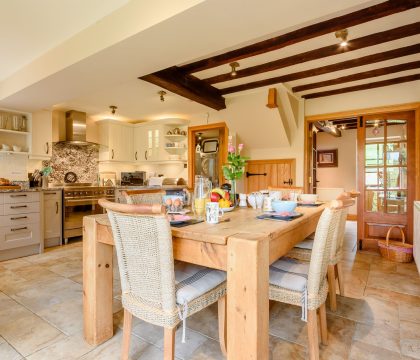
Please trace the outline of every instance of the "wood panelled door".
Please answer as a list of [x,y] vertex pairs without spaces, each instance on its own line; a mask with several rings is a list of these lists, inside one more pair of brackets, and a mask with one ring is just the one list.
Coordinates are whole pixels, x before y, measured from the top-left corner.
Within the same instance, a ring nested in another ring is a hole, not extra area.
[[247,193],[267,189],[269,186],[282,188],[295,185],[295,159],[276,159],[274,160],[250,160],[247,162],[245,178],[245,188]]
[[[358,235],[360,248],[367,249],[377,249],[377,239],[384,238],[391,225],[397,225],[403,228],[410,242],[412,238],[412,220],[415,180],[415,131],[414,112],[387,113],[364,116],[359,118],[358,139],[358,153],[359,187],[361,194],[358,204]],[[395,231],[391,237],[400,238],[399,232]]]

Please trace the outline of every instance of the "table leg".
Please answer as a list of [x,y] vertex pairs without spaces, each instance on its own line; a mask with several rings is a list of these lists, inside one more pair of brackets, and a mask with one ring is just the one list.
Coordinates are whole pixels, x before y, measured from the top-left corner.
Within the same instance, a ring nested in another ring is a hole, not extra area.
[[84,335],[86,342],[92,345],[97,345],[109,339],[113,336],[113,313],[112,309],[113,295],[113,246],[99,242],[97,242],[102,233],[98,230],[98,225],[95,219],[91,217],[85,217],[83,221],[84,228],[83,235],[83,305],[84,327]]
[[228,360],[265,360],[269,358],[269,262],[269,240],[266,236],[257,234],[238,234],[228,240],[227,289],[227,306]]

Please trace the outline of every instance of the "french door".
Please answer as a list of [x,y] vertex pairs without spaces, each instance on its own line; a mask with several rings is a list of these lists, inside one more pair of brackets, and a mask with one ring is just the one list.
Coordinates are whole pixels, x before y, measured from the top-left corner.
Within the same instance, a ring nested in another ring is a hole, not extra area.
[[[359,249],[377,249],[377,241],[384,238],[389,228],[393,225],[398,225],[403,229],[410,243],[412,238],[412,220],[415,179],[415,131],[414,112],[406,112],[377,114],[360,117],[358,125],[358,186],[361,193],[358,203],[358,229]],[[399,231],[390,234],[392,238],[400,238]]]

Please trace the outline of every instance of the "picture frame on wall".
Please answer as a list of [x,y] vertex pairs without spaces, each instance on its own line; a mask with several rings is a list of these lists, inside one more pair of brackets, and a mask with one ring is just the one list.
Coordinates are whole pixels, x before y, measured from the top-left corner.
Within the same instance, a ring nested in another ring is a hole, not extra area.
[[321,168],[324,167],[338,167],[338,149],[333,149],[329,150],[318,150],[317,153],[317,167]]

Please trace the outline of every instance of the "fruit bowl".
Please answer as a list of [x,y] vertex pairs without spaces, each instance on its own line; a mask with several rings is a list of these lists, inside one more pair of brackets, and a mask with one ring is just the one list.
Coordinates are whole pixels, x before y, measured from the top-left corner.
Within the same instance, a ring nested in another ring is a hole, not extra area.
[[233,207],[224,208],[220,208],[224,213],[226,212],[230,212],[234,210],[236,208],[232,206]]
[[297,203],[293,201],[287,201],[276,200],[272,201],[272,208],[275,212],[279,213],[280,212],[292,212],[296,209],[297,205]]

